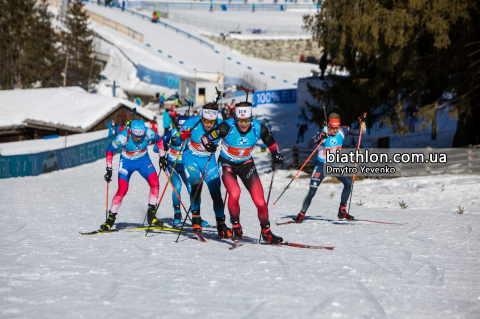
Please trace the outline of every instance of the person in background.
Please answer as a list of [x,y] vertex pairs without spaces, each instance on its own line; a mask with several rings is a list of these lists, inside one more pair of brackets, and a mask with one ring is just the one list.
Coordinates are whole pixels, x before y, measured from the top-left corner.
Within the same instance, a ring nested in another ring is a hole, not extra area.
[[119,133],[118,128],[116,124],[114,119],[113,119],[107,123],[106,126],[109,129],[108,136],[117,135]]
[[255,2],[253,2],[252,7],[252,12],[255,12]]
[[321,71],[321,79],[324,80],[324,77],[325,71],[328,65],[328,63],[332,62],[328,58],[328,56],[326,51],[324,51],[324,52],[321,58],[320,57],[319,67]]
[[165,95],[163,92],[160,96],[160,107],[159,105],[160,110],[164,108],[165,96]]
[[126,10],[125,9],[125,0],[123,0],[122,3],[122,11]]
[[118,134],[119,133],[126,129],[126,125],[125,122],[122,122],[118,130]]
[[155,115],[153,120],[150,120],[150,127],[154,132],[158,134],[157,119],[157,115],[156,117]]
[[172,105],[170,109],[170,110],[169,114],[170,112],[171,122],[172,128],[175,128],[176,126],[175,124],[177,120],[178,114],[176,110],[174,105]]
[[164,135],[170,130],[170,126],[172,121],[172,119],[170,115],[170,109],[166,109],[164,113],[163,114],[163,121]]
[[306,116],[305,111],[306,110],[302,109],[301,113],[298,117],[298,120],[297,127],[299,127],[298,136],[297,134],[297,139],[296,143],[303,142],[304,140],[304,134],[308,129],[308,117]]
[[199,116],[198,115],[198,110],[195,109],[193,112],[192,118],[193,117]]
[[158,11],[156,12],[157,22],[160,22],[160,12]]
[[152,23],[156,23],[157,21],[157,19],[156,12],[153,12],[152,15]]
[[214,1],[210,0],[210,7],[209,12],[213,12],[213,2]]
[[189,101],[193,106],[194,101],[194,97],[192,96],[190,96]]

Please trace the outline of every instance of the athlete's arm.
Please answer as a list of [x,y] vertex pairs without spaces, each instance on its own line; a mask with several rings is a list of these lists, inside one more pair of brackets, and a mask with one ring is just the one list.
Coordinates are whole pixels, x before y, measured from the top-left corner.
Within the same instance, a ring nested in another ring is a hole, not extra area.
[[225,122],[222,122],[213,129],[202,136],[202,142],[204,137],[208,138],[209,141],[214,141],[221,138],[225,138],[228,134],[230,130],[230,125]]
[[[164,157],[165,155],[165,153],[163,145],[163,141],[159,134],[156,134],[155,132],[154,142],[156,145],[158,149],[159,157]],[[150,128],[149,130],[151,130]]]
[[323,132],[323,130],[322,130],[318,132],[309,140],[308,145],[308,147],[312,147],[321,142],[322,140],[321,135]]
[[163,144],[169,144],[172,136],[171,135],[172,130],[168,131],[162,138]]
[[122,134],[118,134],[109,146],[107,147],[106,152],[106,160],[107,168],[112,168],[112,164],[113,156],[114,151],[120,147],[124,147],[125,146],[127,142],[127,138],[126,136]]
[[273,136],[273,135],[264,124],[261,124],[260,138],[261,138],[263,142],[268,148],[271,153],[272,154],[277,153],[279,149],[278,150],[278,145]]

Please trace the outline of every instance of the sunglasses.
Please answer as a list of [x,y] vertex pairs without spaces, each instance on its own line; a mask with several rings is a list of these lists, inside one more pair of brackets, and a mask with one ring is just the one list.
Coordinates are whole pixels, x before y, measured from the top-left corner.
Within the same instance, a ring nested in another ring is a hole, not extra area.
[[202,119],[205,124],[215,124],[216,120],[214,120]]
[[248,118],[246,119],[238,119],[236,120],[240,123],[249,123],[250,121],[250,119]]

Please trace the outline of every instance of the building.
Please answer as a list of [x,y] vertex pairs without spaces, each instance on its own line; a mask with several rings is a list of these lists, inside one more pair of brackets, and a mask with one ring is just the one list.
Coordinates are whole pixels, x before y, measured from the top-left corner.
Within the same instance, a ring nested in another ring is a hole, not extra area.
[[10,90],[0,91],[0,142],[6,142],[39,139],[53,135],[61,136],[95,131],[105,129],[107,123],[114,118],[117,124],[131,120],[131,110],[136,108],[137,112],[134,118],[148,121],[153,119],[154,113],[129,101],[123,99],[88,93],[80,87],[62,87],[58,88],[49,88],[18,90]]
[[192,95],[193,96],[195,104],[204,104],[210,102],[215,101],[216,97],[216,92],[215,88],[218,84],[215,82],[200,78],[184,77],[180,78],[179,85],[179,99],[183,106],[185,98],[188,101]]

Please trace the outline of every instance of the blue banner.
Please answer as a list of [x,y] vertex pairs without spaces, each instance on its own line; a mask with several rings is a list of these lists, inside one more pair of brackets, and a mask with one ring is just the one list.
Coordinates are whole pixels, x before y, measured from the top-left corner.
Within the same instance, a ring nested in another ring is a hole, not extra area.
[[153,84],[170,88],[175,89],[179,89],[179,81],[182,76],[175,74],[152,70],[143,66],[139,63],[137,66],[137,73],[136,75],[140,80],[150,84]]
[[254,101],[256,105],[262,104],[279,103],[291,103],[296,102],[297,98],[297,89],[285,89],[283,90],[279,90],[265,91],[255,92],[254,97]]
[[92,162],[106,157],[106,149],[115,136],[111,136],[103,139],[79,145],[69,147],[62,149],[48,151],[39,153],[31,154],[7,156],[0,156],[0,179],[16,177],[30,176],[34,176],[54,171],[73,167]]

